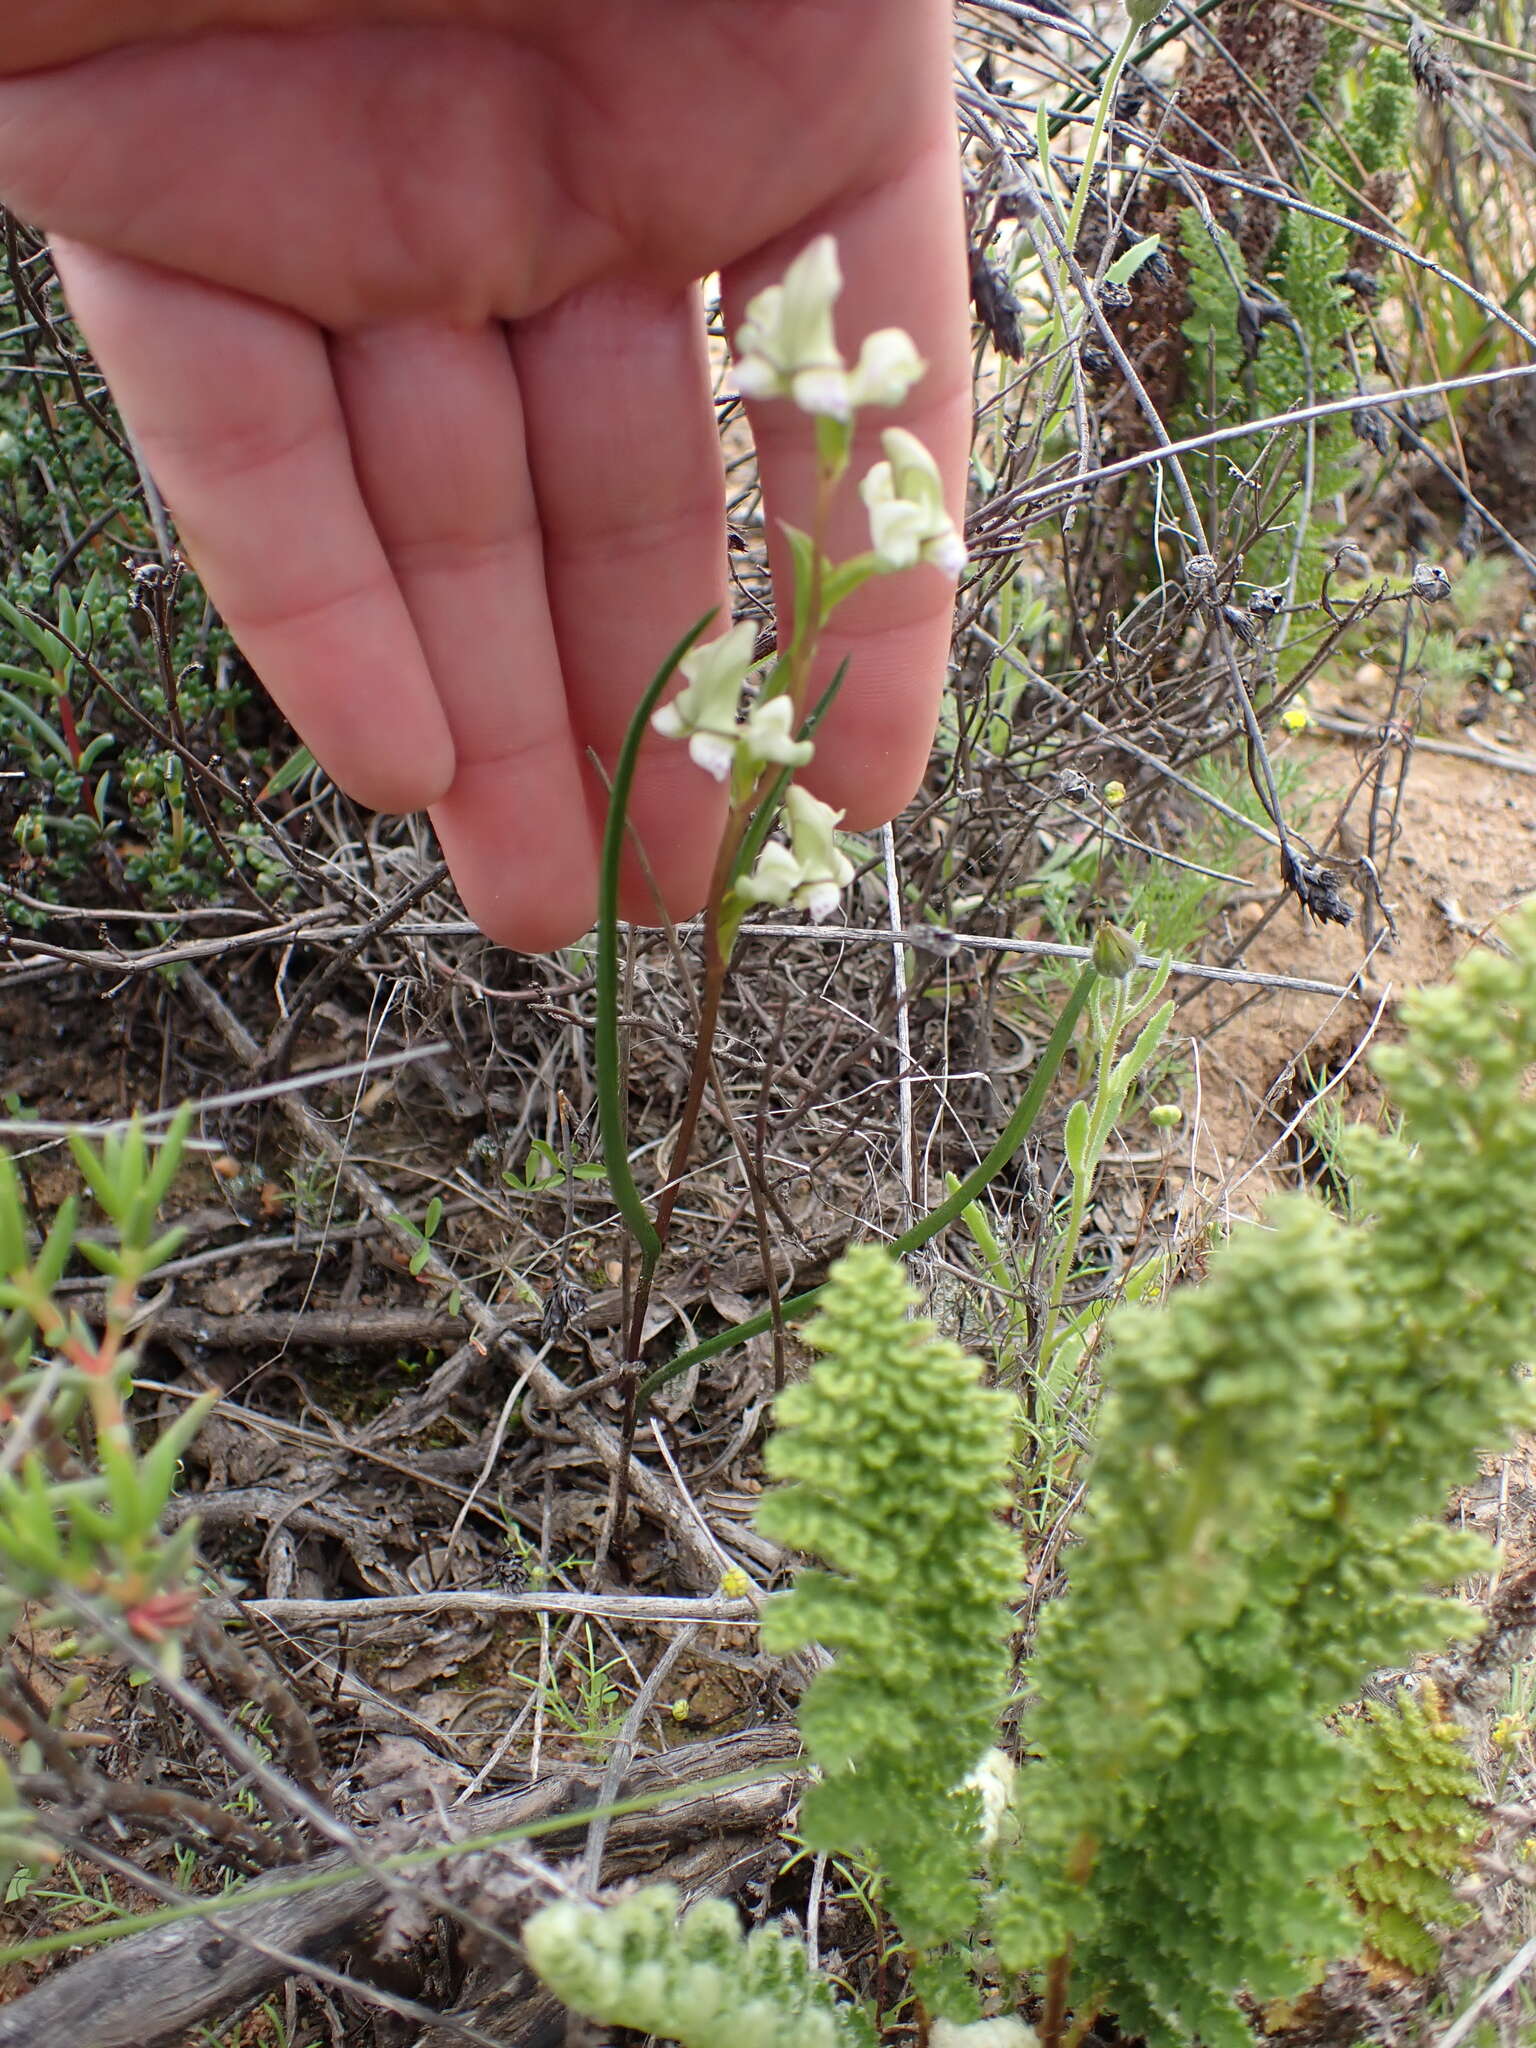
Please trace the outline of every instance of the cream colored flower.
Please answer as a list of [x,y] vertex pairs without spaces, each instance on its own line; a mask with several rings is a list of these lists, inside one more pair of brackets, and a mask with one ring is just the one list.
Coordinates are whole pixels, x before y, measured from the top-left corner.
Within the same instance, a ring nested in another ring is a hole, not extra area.
[[763,847],[751,875],[743,876],[736,884],[737,894],[750,903],[765,903],[783,907],[789,904],[802,881],[801,869],[791,850],[780,841],[770,841]]
[[664,737],[687,738],[694,762],[719,781],[728,779],[743,734],[737,719],[743,685],[751,668],[756,629],[751,621],[742,621],[715,639],[692,649],[678,664],[687,686],[652,715],[652,728]]
[[825,921],[839,906],[841,891],[853,878],[854,866],[835,841],[834,832],[844,813],[824,803],[796,784],[786,793],[785,808],[789,819],[792,850],[802,876],[793,900],[817,922]]
[[736,384],[743,395],[754,400],[789,396],[806,411],[842,419],[850,418],[853,404],[848,374],[836,342],[831,312],[843,285],[835,242],[829,234],[815,238],[790,265],[781,283],[766,287],[751,299],[734,343]]
[[735,884],[740,897],[747,902],[796,907],[806,912],[815,923],[823,921],[838,909],[842,890],[855,874],[852,863],[836,843],[835,828],[843,814],[793,784],[784,798],[790,834],[790,846],[776,840],[764,846],[752,873]]
[[877,331],[866,337],[850,379],[850,392],[853,406],[875,405],[891,407],[901,404],[925,373],[927,366],[909,335],[898,327]]
[[784,694],[755,706],[741,734],[741,745],[749,757],[755,761],[797,768],[806,765],[814,755],[814,744],[808,740],[797,740],[793,734],[794,711],[791,699]]
[[955,576],[966,565],[966,549],[945,505],[942,479],[933,457],[915,436],[901,428],[890,428],[881,437],[887,460],[873,466],[859,487],[869,515],[872,547],[883,570],[907,569],[922,559]]

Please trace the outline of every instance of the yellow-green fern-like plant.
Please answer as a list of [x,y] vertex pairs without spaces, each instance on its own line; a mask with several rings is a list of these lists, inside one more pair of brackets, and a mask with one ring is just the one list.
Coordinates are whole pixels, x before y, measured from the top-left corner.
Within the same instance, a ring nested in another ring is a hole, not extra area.
[[1234,1997],[1289,1997],[1359,1941],[1342,1874],[1362,1855],[1352,1802],[1352,1759],[1324,1723],[1376,1667],[1401,1667],[1475,1622],[1472,1611],[1431,1591],[1487,1564],[1487,1546],[1442,1524],[1445,1500],[1477,1457],[1536,1419],[1526,1364],[1536,1347],[1536,1236],[1530,1221],[1536,1138],[1536,905],[1505,927],[1510,952],[1469,957],[1450,986],[1405,998],[1406,1042],[1376,1055],[1403,1118],[1400,1131],[1351,1131],[1342,1147],[1360,1224],[1347,1227],[1309,1199],[1282,1203],[1213,1256],[1208,1278],[1155,1313],[1133,1310],[1115,1318],[1098,1450],[1069,1594],[1046,1611],[1030,1676],[1039,1701],[1024,1727],[1036,1760],[1020,1772],[1020,1826],[994,1922],[1004,1963],[1045,1971],[1051,2041],[1061,2011],[1114,2011],[1123,2029],[1159,2045],[1197,2038],[1212,2048],[1244,2048],[1250,2036]]
[[873,2048],[875,2033],[861,2009],[837,2002],[829,1982],[812,1970],[803,1945],[771,1923],[744,1936],[733,1906],[720,1900],[701,1900],[679,1918],[680,1896],[675,1886],[646,1886],[608,1909],[567,1899],[534,1915],[523,1929],[527,1958],[545,1982],[572,2009],[607,2025],[620,2025],[682,2044],[682,2048]]
[[1368,1846],[1366,1856],[1348,1871],[1345,1884],[1362,1920],[1366,1962],[1394,1976],[1423,1977],[1438,1969],[1442,1949],[1434,1931],[1463,1925],[1472,1912],[1454,1889],[1470,1868],[1470,1847],[1484,1827],[1475,1807],[1480,1788],[1463,1733],[1447,1713],[1436,1687],[1429,1682],[1389,1703],[1373,1703],[1366,1719],[1350,1728],[1349,1740],[1361,1767],[1347,1805]]
[[1008,1397],[982,1385],[978,1363],[911,1314],[914,1298],[898,1264],[879,1248],[862,1245],[841,1259],[807,1340],[821,1355],[810,1376],[781,1395],[766,1464],[782,1485],[760,1505],[758,1524],[779,1541],[823,1560],[827,1568],[802,1570],[790,1592],[769,1602],[762,1621],[765,1646],[782,1652],[816,1642],[835,1653],[835,1663],[814,1680],[801,1707],[801,1730],[821,1777],[803,1801],[802,1830],[813,1847],[864,1854],[883,1872],[885,1903],[912,1949],[923,1950],[968,1931],[977,1922],[978,1798],[959,1789],[991,1745],[1007,1686],[1011,1607],[1022,1573],[1018,1543],[1002,1523],[1014,1409]]

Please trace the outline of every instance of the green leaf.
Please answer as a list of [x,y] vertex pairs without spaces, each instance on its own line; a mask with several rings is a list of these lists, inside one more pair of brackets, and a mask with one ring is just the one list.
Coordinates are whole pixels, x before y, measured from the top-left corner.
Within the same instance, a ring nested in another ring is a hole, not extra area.
[[713,609],[698,620],[661,663],[631,716],[612,776],[599,875],[594,1042],[603,1151],[615,1200],[649,1267],[659,1258],[661,1245],[629,1166],[627,1113],[622,1082],[623,1067],[619,1023],[619,874],[627,830],[629,801],[638,757],[651,715],[681,661],[707,629],[716,614]]
[[76,1243],[78,1204],[74,1195],[60,1203],[33,1269],[34,1277],[39,1288],[50,1295],[63,1274]]
[[1131,1083],[1148,1063],[1157,1049],[1174,1014],[1174,1004],[1169,1000],[1145,1023],[1131,1047],[1112,1067],[1108,1083],[1109,1090],[1122,1101]]
[[1109,282],[1119,285],[1126,285],[1156,252],[1161,244],[1161,235],[1153,234],[1138,241],[1119,255],[1107,268],[1106,277]]
[[818,622],[811,621],[811,592],[819,551],[810,535],[787,522],[781,522],[781,527],[790,551],[793,576],[793,622],[794,644],[800,646],[808,629]]
[[[66,741],[35,710],[8,690],[0,689],[0,703],[27,726],[45,746],[67,764],[73,767],[73,761]],[[1,667],[0,673],[10,673]]]
[[1078,1098],[1070,1107],[1065,1121],[1063,1144],[1069,1166],[1075,1180],[1081,1183],[1089,1176],[1088,1150],[1090,1134],[1090,1117],[1086,1102]]
[[315,757],[308,747],[300,745],[268,779],[260,793],[263,799],[282,793],[295,786],[317,766]]

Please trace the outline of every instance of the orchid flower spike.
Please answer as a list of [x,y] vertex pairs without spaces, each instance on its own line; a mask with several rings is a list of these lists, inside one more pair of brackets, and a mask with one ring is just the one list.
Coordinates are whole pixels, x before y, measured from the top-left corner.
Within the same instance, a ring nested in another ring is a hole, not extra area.
[[652,715],[652,728],[664,737],[687,738],[692,760],[719,781],[729,778],[742,734],[737,717],[744,682],[751,668],[757,629],[750,620],[743,620],[713,640],[693,648],[678,664],[687,686]]
[[869,514],[872,545],[881,568],[891,571],[909,568],[922,559],[950,575],[958,575],[967,560],[964,544],[945,505],[942,478],[933,457],[914,435],[902,428],[890,428],[881,437],[887,459],[871,468],[859,488]]

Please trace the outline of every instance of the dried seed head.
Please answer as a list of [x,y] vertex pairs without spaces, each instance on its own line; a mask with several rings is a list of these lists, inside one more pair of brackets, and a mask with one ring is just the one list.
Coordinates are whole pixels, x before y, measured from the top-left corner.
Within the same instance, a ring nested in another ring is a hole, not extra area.
[[1435,105],[1443,105],[1456,91],[1462,74],[1444,57],[1438,40],[1422,22],[1415,20],[1410,30],[1407,46],[1409,64],[1418,89]]
[[1184,570],[1184,582],[1191,599],[1197,606],[1209,608],[1218,604],[1219,565],[1210,554],[1193,554],[1186,563]]
[[1356,436],[1384,456],[1389,452],[1389,440],[1387,421],[1379,409],[1372,407],[1359,407],[1351,415],[1351,425]]
[[1282,854],[1282,882],[1296,897],[1304,911],[1319,923],[1336,923],[1345,927],[1353,922],[1354,910],[1342,897],[1334,873],[1319,864],[1303,860],[1287,845]]
[[977,316],[1000,354],[1014,361],[1022,358],[1024,345],[1020,322],[1023,306],[1001,270],[979,250],[972,250],[970,262],[970,289]]

